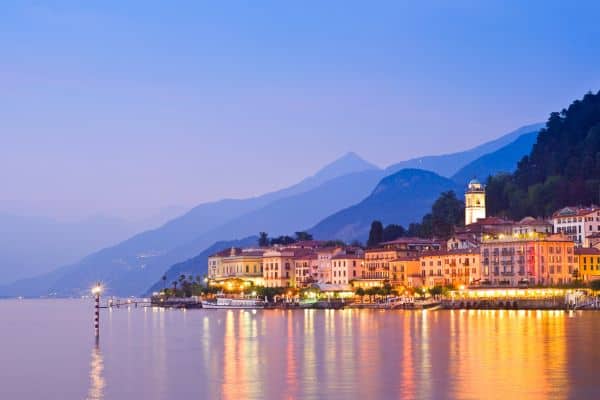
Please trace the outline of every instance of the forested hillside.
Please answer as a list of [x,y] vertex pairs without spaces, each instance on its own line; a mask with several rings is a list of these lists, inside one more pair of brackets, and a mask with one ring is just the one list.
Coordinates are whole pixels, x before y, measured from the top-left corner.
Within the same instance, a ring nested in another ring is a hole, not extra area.
[[487,191],[488,214],[518,219],[527,215],[548,216],[558,208],[568,205],[587,205],[600,202],[600,92],[586,94],[582,100],[576,100],[566,109],[551,114],[545,128],[541,130],[530,154],[520,161],[514,174],[503,174],[488,178]]

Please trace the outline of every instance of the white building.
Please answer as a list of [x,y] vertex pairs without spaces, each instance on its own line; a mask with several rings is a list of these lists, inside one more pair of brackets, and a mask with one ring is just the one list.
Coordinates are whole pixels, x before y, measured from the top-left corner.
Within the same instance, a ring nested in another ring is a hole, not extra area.
[[565,207],[555,212],[552,217],[554,232],[565,234],[579,246],[590,247],[590,241],[589,236],[600,233],[600,207],[595,206],[589,207]]
[[486,216],[485,193],[485,187],[478,181],[474,179],[469,182],[467,190],[465,194],[465,225],[467,226],[476,222],[480,219],[484,219]]

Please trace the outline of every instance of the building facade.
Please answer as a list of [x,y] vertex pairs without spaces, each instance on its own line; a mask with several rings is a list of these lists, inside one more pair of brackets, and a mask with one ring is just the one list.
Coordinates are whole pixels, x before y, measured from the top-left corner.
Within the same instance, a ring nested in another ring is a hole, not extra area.
[[568,238],[562,235],[553,235],[549,236],[528,239],[514,238],[484,240],[481,245],[481,278],[483,284],[496,285],[517,286],[521,284],[534,285],[553,285],[570,283],[573,278],[573,274],[578,266],[574,251],[574,243]]
[[363,267],[364,259],[362,254],[346,254],[338,254],[332,257],[331,261],[332,267],[332,284],[337,285],[348,285],[352,280],[360,279]]
[[587,282],[593,280],[600,279],[600,249],[594,248],[588,248],[579,247],[575,249],[575,254],[577,258],[578,269],[577,274],[580,279]]
[[485,189],[483,184],[475,179],[469,182],[467,190],[465,194],[465,225],[469,225],[478,221],[478,220],[486,217]]
[[590,247],[590,237],[596,234],[600,233],[600,207],[595,206],[589,207],[564,207],[553,214],[552,221],[555,233],[561,233],[566,235],[579,246]]
[[464,249],[437,251],[423,253],[420,258],[420,273],[425,286],[430,287],[438,285],[455,285],[453,286],[470,285],[479,283],[481,279],[481,269],[479,249],[475,248]]

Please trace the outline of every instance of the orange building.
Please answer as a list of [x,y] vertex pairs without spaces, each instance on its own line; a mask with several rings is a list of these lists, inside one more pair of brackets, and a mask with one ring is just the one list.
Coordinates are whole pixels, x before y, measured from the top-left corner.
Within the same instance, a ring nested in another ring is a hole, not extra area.
[[574,254],[574,242],[564,235],[552,235],[545,237],[534,237],[530,238],[510,237],[502,239],[483,240],[481,247],[481,266],[482,284],[517,286],[522,283],[548,285],[566,284],[573,279],[573,273],[578,267],[576,258]]
[[480,252],[478,248],[471,248],[469,249],[462,249],[435,251],[423,253],[419,258],[420,264],[420,273],[425,286],[431,287],[438,285],[452,285],[456,286],[473,284],[480,281],[481,277]]

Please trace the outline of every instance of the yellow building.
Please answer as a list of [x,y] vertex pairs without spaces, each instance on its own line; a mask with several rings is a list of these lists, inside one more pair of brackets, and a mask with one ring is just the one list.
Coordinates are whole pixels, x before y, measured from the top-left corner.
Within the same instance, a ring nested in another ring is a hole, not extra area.
[[577,259],[578,263],[578,277],[585,281],[589,281],[597,279],[600,279],[600,249],[595,248],[575,248],[575,255]]
[[478,248],[465,249],[446,250],[423,253],[419,259],[421,276],[425,286],[432,287],[438,285],[452,285],[457,286],[474,284],[481,279],[480,253]]
[[390,283],[394,286],[400,286],[409,287],[409,277],[414,276],[419,274],[420,270],[420,263],[418,257],[400,257],[390,261],[390,275],[389,273]]
[[245,282],[250,282],[251,284],[260,286],[264,285],[263,276],[263,270],[262,257],[265,250],[259,249],[249,249],[231,248],[212,255],[208,257],[209,277],[213,284],[232,279],[240,279]]

